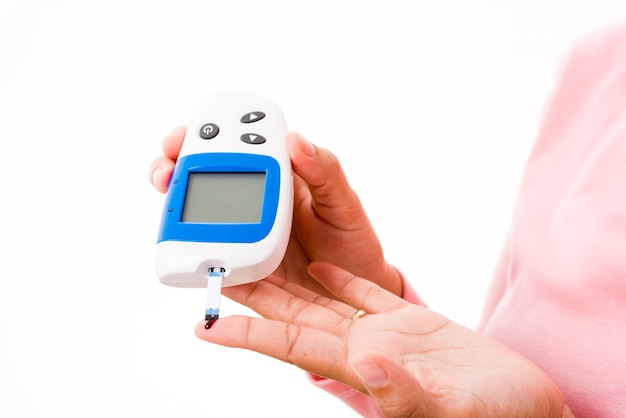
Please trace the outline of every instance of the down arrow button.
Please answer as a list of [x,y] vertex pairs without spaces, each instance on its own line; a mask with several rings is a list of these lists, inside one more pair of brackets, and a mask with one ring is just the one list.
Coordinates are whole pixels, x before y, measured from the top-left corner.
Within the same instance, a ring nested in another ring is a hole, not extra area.
[[241,135],[241,140],[246,143],[255,145],[257,144],[261,144],[266,142],[266,140],[263,136],[256,134],[248,133],[244,133],[246,134]]

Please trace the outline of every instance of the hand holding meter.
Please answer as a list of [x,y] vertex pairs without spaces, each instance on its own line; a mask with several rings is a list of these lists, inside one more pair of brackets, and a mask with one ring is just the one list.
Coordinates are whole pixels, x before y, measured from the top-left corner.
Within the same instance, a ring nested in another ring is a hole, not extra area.
[[286,125],[280,109],[267,99],[252,94],[220,92],[201,97],[195,106],[167,192],[157,244],[157,276],[163,284],[179,287],[210,287],[209,272],[220,272],[222,277],[218,288],[260,280],[273,272],[281,262],[287,246],[291,227],[293,206],[293,191],[291,165],[285,144]]

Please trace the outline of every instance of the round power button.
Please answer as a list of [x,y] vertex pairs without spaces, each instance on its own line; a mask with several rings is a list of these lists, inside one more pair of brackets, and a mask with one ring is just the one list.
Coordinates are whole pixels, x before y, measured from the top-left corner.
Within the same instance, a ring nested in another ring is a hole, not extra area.
[[199,136],[204,139],[211,139],[218,135],[219,131],[219,127],[215,124],[212,123],[203,124],[199,131]]

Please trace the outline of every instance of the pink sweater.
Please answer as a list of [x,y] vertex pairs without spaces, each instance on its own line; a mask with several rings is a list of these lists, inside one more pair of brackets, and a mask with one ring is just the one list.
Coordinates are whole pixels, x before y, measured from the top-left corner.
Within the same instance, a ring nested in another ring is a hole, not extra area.
[[[479,331],[510,346],[539,365],[559,386],[576,417],[626,417],[626,24],[590,34],[575,46],[565,61],[559,82],[547,109],[543,125],[525,171],[508,239],[497,267]],[[312,377],[315,383],[338,396],[364,416],[371,417],[381,416],[370,398],[336,382]],[[418,303],[417,295],[411,290],[404,298]]]

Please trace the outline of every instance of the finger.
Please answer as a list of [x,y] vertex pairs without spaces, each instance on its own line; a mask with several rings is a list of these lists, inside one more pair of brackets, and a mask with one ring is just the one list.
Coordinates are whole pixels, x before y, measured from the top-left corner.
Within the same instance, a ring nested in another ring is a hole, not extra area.
[[333,294],[348,304],[358,309],[362,309],[369,313],[380,313],[402,308],[408,305],[408,302],[397,296],[385,290],[376,284],[368,280],[360,278],[343,269],[329,263],[321,262],[316,262],[309,264],[308,273],[324,286]]
[[161,193],[165,193],[168,187],[171,175],[173,171],[175,164],[173,160],[169,159],[164,156],[160,156],[153,161],[150,167],[149,172],[149,179],[154,188]]
[[181,126],[174,129],[169,135],[165,137],[162,143],[162,147],[164,155],[168,158],[175,161],[178,157],[186,132],[186,126]]
[[292,164],[293,170],[302,181],[295,180],[295,189],[302,191],[295,194],[300,200],[295,202],[296,206],[303,204],[309,204],[321,218],[341,229],[349,229],[351,225],[361,227],[365,218],[358,197],[349,185],[343,170],[340,165],[338,159],[329,151],[323,148],[314,146],[300,135],[291,131],[287,136],[286,141]]
[[[339,333],[347,327],[348,318],[352,314],[345,313],[343,316],[331,308],[340,309],[342,304],[344,313],[354,309],[341,303],[322,296],[305,295],[309,300],[301,298],[266,280],[253,283],[230,287],[223,289],[223,294],[229,298],[250,308],[262,316],[266,318],[292,324],[311,327],[333,333]],[[306,291],[301,287],[299,290]]]
[[292,295],[312,303],[320,305],[335,312],[342,318],[351,318],[355,312],[355,308],[345,303],[328,296],[328,292],[324,287],[319,285],[316,281],[311,280],[312,283],[316,283],[323,292],[321,294],[319,291],[310,289],[286,279],[272,276],[265,279],[265,280],[279,287]]
[[383,415],[388,418],[443,417],[437,405],[429,399],[419,381],[407,370],[386,357],[376,353],[361,353],[350,359],[349,364],[379,408]]
[[297,237],[295,230],[297,227],[294,223],[290,236],[288,245],[282,262],[272,275],[274,277],[289,278],[289,281],[311,290],[317,293],[328,297],[332,295],[320,284],[316,281],[312,279],[306,271],[308,264],[310,263],[309,256],[305,251],[302,244]]
[[163,155],[155,159],[152,163],[149,169],[149,179],[151,183],[159,192],[164,193],[166,192],[173,169],[185,136],[186,128],[183,126],[175,129],[166,137],[164,139],[162,143]]
[[288,323],[260,318],[254,318],[242,316],[230,316],[221,318],[207,331],[204,326],[204,321],[199,322],[195,329],[196,336],[205,341],[229,347],[241,348],[254,351],[295,365],[317,375],[334,379],[338,379],[345,375],[345,351],[343,338],[321,331]]

